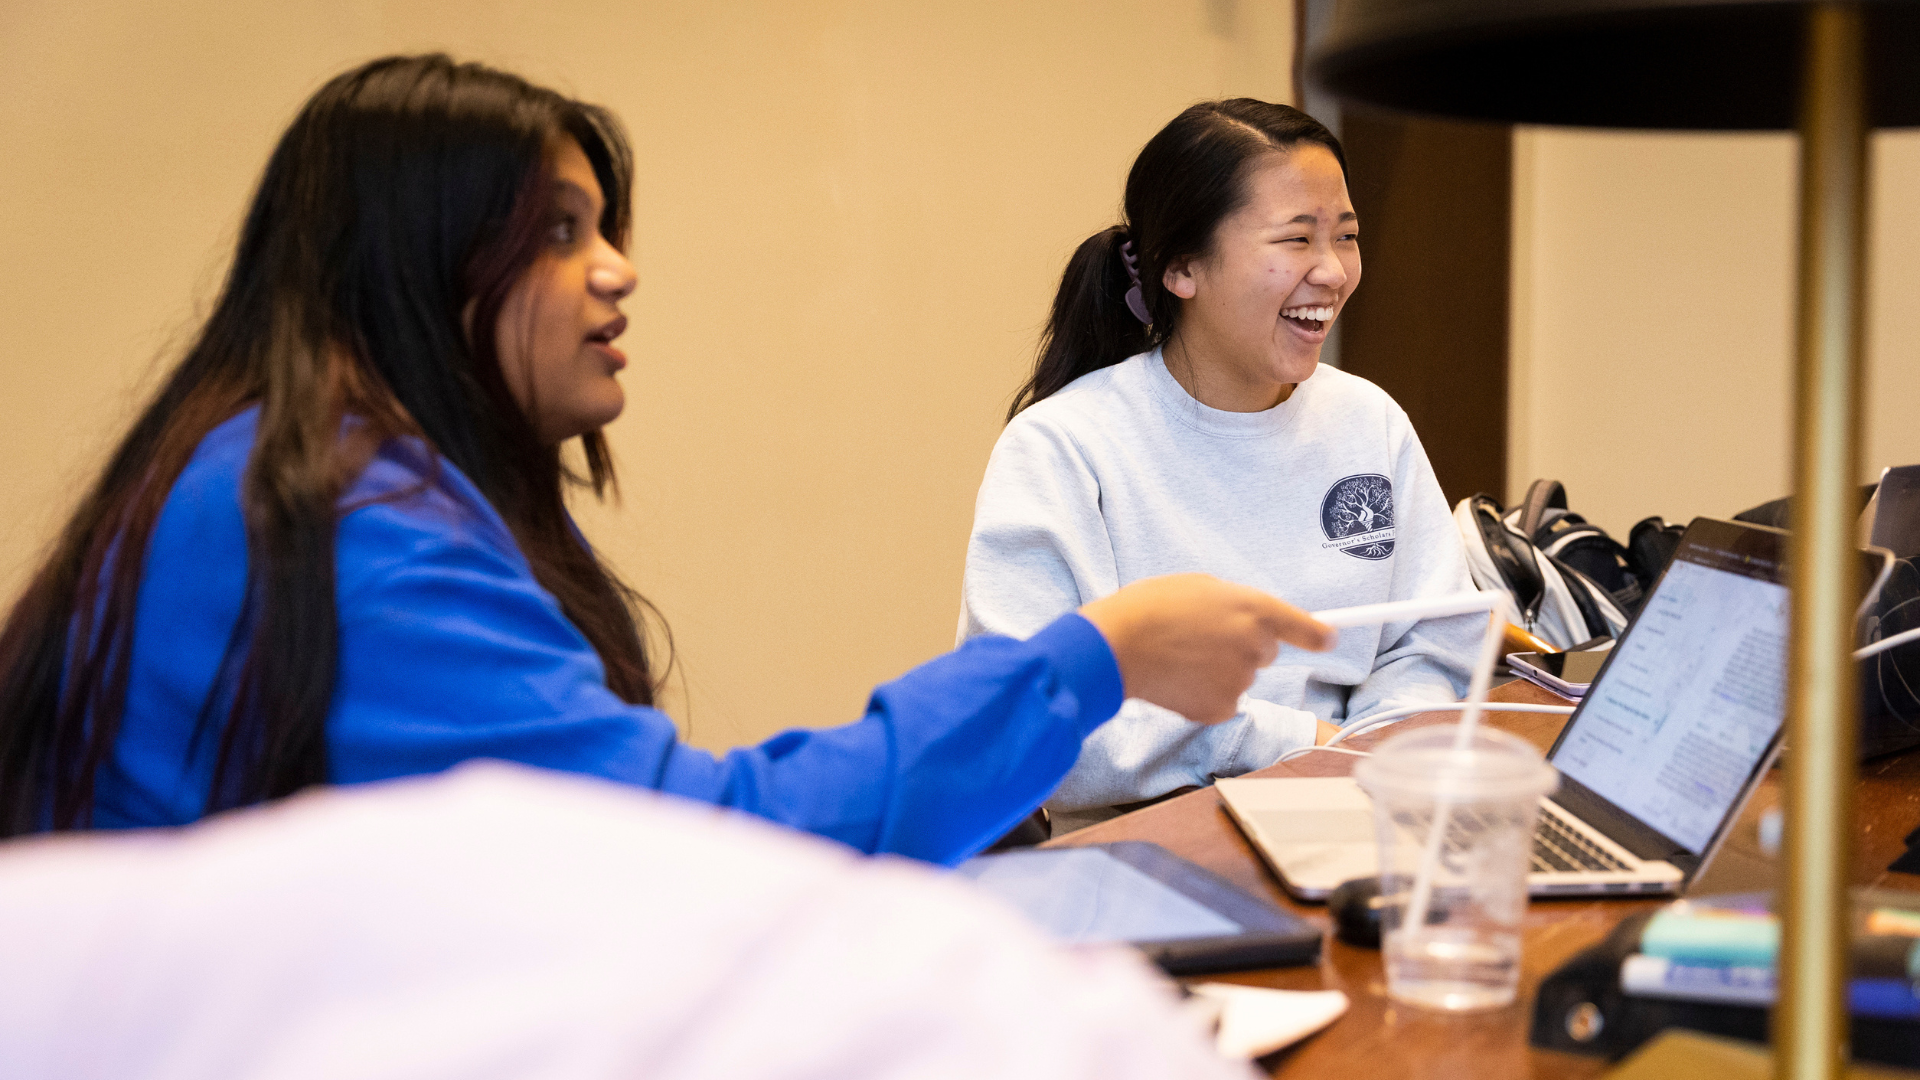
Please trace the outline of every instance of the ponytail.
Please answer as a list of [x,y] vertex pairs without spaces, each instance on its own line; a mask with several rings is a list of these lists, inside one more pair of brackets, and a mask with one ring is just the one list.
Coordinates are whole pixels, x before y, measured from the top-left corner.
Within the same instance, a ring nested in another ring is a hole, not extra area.
[[1141,324],[1124,299],[1132,284],[1120,249],[1127,240],[1127,230],[1117,226],[1100,231],[1081,243],[1069,260],[1040,343],[1039,356],[1032,376],[1018,391],[1008,413],[1008,421],[1025,408],[1049,396],[1085,374],[1112,365],[1153,347],[1152,327]]

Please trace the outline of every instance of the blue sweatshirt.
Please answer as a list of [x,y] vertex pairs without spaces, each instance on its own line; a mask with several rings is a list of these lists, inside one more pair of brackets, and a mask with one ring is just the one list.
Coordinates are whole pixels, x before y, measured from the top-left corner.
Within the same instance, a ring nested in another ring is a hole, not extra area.
[[[345,496],[336,539],[338,664],[327,728],[330,780],[348,783],[435,772],[474,758],[496,758],[616,780],[742,810],[869,850],[951,864],[979,850],[1036,808],[1074,763],[1083,737],[1118,710],[1123,693],[1116,661],[1099,631],[1078,615],[1064,616],[1027,641],[982,637],[875,690],[864,718],[841,727],[790,731],[719,757],[680,743],[672,720],[654,709],[626,704],[607,688],[599,656],[536,580],[503,520],[464,475],[413,439],[389,442]],[[249,409],[209,433],[173,487],[151,540],[139,595],[130,686],[116,753],[99,774],[93,823],[108,828],[181,824],[204,815],[219,739],[194,733],[242,608],[248,561],[240,498],[258,413]]]

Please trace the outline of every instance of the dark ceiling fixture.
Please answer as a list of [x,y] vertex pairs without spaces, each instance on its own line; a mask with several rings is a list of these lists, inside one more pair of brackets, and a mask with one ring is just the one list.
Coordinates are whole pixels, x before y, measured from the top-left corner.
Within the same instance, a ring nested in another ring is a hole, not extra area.
[[[1794,130],[1807,10],[1807,3],[1618,0],[1374,0],[1340,3],[1326,37],[1308,61],[1314,78],[1338,95],[1382,107],[1465,119],[1594,127],[1690,130]],[[1864,18],[1870,127],[1920,126],[1920,3],[1869,0],[1856,5]]]

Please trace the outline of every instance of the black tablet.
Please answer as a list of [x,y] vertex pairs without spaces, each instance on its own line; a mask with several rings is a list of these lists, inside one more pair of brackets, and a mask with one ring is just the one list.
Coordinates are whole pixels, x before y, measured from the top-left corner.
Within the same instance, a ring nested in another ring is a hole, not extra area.
[[1152,843],[1133,841],[1088,846],[1020,850],[975,858],[955,870],[1021,910],[1053,937],[1069,943],[1124,942],[1137,948],[1168,973],[1177,975],[1311,963],[1319,956],[1321,933],[1315,927]]

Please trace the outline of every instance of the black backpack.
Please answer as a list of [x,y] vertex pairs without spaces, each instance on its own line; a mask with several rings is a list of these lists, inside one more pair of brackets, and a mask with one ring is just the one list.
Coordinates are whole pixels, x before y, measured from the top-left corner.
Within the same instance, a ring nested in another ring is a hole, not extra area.
[[1556,480],[1535,480],[1522,504],[1508,511],[1491,495],[1479,494],[1458,503],[1455,512],[1476,586],[1508,590],[1526,629],[1562,649],[1596,638],[1618,636],[1672,556],[1685,529],[1653,516],[1635,524],[1625,546],[1569,508],[1564,486]]

